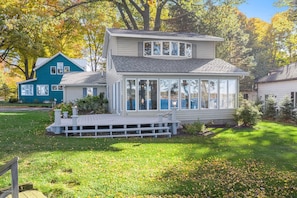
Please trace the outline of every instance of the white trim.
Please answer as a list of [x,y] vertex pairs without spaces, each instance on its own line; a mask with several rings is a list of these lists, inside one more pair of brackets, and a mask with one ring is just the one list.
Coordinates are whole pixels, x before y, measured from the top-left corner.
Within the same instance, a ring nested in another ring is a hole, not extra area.
[[[195,34],[194,36],[190,37],[185,35],[183,37],[181,33],[176,33],[172,32],[166,34],[168,35],[163,35],[166,33],[164,32],[158,32],[161,34],[157,35],[154,35],[150,34],[155,32],[153,31],[141,31],[141,34],[136,34],[131,32],[133,31],[125,30],[121,30],[127,32],[120,33],[116,33],[109,31],[113,29],[106,29],[106,32],[108,32],[110,36],[117,37],[124,37],[135,38],[139,38],[144,39],[142,38],[157,39],[161,39],[159,38],[167,39],[178,40],[197,41],[224,41],[224,39],[219,37],[204,35]],[[156,30],[155,33],[158,33]]]

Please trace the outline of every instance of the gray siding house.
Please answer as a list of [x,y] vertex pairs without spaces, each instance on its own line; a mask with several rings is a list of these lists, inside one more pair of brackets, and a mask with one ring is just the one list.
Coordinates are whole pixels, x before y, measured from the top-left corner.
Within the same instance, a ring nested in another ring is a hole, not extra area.
[[198,120],[207,122],[212,121],[224,123],[228,120],[233,120],[233,115],[238,105],[239,79],[248,74],[248,73],[223,60],[216,58],[215,50],[217,42],[223,42],[222,38],[191,33],[181,33],[150,31],[111,29],[106,29],[103,52],[103,57],[106,58],[106,71],[107,97],[109,101],[109,112],[125,116],[156,116],[170,112],[173,108],[177,109],[176,118],[183,122],[193,121]]
[[293,103],[293,104],[296,109],[297,105],[297,63],[292,63],[277,70],[269,73],[268,75],[261,78],[257,81],[258,95],[258,96],[260,100],[265,102],[269,96],[275,97],[276,101],[279,106],[282,101],[283,101],[285,97],[289,97]]
[[79,99],[81,99],[89,95],[90,96],[97,96],[101,94],[105,94],[103,95],[106,96],[106,77],[105,73],[97,72],[73,72],[65,74],[64,75],[60,83],[60,84],[63,88],[63,101],[68,103],[69,102],[74,102]]

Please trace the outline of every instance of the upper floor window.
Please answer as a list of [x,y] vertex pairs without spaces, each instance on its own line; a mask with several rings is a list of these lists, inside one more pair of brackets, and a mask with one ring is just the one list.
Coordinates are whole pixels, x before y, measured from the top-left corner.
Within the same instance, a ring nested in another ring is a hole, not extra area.
[[50,66],[50,71],[51,75],[55,75],[56,73],[56,66]]
[[145,41],[143,47],[144,45],[143,54],[145,56],[170,56],[181,57],[192,58],[192,45],[191,43],[172,41]]
[[57,65],[57,74],[63,74],[63,66],[64,66],[63,62],[58,62]]
[[70,66],[64,66],[64,73],[66,73],[70,72]]

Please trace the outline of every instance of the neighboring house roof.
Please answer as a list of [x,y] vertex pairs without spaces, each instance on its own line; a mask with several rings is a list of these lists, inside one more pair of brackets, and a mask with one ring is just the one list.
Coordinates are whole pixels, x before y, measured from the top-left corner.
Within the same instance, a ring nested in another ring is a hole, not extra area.
[[18,84],[22,84],[30,82],[35,81],[38,79],[36,78],[32,79],[29,79],[24,81],[18,82],[16,83]]
[[261,78],[256,82],[260,83],[266,83],[279,81],[296,80],[297,78],[297,62],[283,67],[273,72],[268,75]]
[[64,74],[64,75],[60,83],[61,85],[70,86],[75,86],[92,85],[100,85],[98,84],[105,85],[106,83],[106,77],[105,73],[97,72],[72,72]]
[[85,70],[87,63],[87,61],[83,59],[77,59],[69,58],[62,53],[60,52],[55,55],[49,58],[38,58],[35,65],[37,66],[33,69],[35,70],[39,69],[41,67],[58,56],[59,55],[61,55],[67,59],[71,62],[79,67],[84,70]]
[[164,75],[169,74],[173,74],[200,75],[198,74],[205,75],[227,75],[225,74],[240,76],[244,75],[248,75],[248,73],[227,62],[220,59],[190,59],[178,60],[158,59],[143,57],[136,57],[116,56],[112,56],[112,58],[116,71],[120,73],[146,74],[155,74],[153,75],[159,74]]

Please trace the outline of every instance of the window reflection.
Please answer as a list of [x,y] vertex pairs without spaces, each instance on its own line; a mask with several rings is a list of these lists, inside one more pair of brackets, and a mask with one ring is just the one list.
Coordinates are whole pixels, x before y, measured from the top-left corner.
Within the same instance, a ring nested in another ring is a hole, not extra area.
[[135,80],[127,80],[126,85],[127,101],[127,110],[135,110],[135,95],[136,89],[135,84]]

